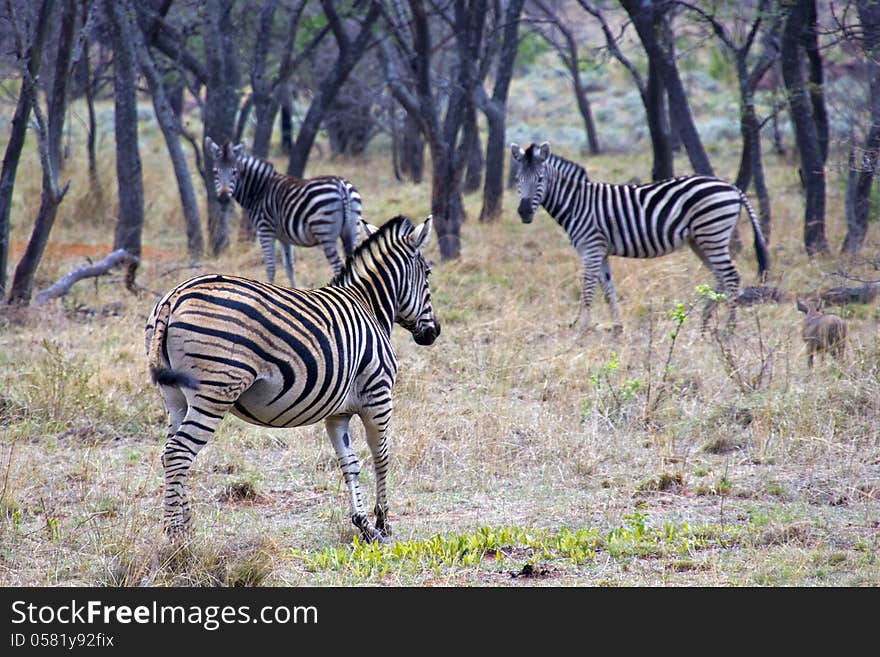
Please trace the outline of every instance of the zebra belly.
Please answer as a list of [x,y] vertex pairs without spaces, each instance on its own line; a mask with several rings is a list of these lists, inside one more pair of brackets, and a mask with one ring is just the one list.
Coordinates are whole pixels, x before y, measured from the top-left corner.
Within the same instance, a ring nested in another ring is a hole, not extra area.
[[338,386],[335,393],[317,397],[313,394],[304,394],[297,386],[278,397],[282,389],[279,383],[271,380],[260,379],[241,394],[231,408],[231,412],[238,417],[250,423],[270,427],[295,427],[313,424],[347,409],[351,385]]

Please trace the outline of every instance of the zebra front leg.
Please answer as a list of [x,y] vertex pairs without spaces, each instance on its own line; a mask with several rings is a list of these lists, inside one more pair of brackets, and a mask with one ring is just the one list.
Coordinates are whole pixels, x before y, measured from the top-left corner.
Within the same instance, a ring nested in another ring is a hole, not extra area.
[[345,482],[349,488],[351,521],[360,531],[365,540],[385,542],[382,535],[369,520],[363,502],[358,479],[360,472],[360,467],[357,457],[352,448],[349,427],[350,415],[329,416],[325,421],[325,427],[336,454]]
[[596,282],[601,266],[601,260],[591,256],[585,256],[583,259],[583,284],[581,298],[581,305],[579,309],[578,315],[575,320],[571,325],[572,328],[578,327],[580,332],[584,332],[590,330],[591,308],[594,295]]
[[388,519],[388,508],[386,496],[386,484],[389,458],[387,448],[386,436],[388,424],[390,419],[391,404],[390,397],[387,405],[381,407],[371,406],[372,415],[368,416],[360,415],[365,428],[366,437],[373,459],[376,484],[376,501],[374,509],[376,529],[385,537],[391,537],[391,525]]

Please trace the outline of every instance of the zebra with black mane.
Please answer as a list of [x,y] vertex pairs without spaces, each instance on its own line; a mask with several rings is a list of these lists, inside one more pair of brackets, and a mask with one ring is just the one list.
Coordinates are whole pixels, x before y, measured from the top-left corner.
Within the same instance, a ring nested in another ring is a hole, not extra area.
[[[314,289],[294,289],[229,275],[209,274],[186,280],[167,293],[156,305],[146,325],[145,342],[151,379],[158,385],[170,420],[162,457],[165,478],[164,529],[172,538],[188,531],[192,521],[186,481],[193,461],[229,411],[249,423],[269,427],[297,427],[323,421],[350,494],[351,520],[367,540],[383,540],[391,534],[385,488],[389,461],[386,440],[392,409],[392,391],[398,367],[390,338],[394,323],[402,325],[419,345],[431,345],[440,334],[440,324],[434,313],[428,281],[430,269],[422,253],[431,234],[432,218],[417,226],[401,215],[371,232],[328,285]],[[349,422],[356,414],[363,424],[376,478],[375,524],[369,521],[358,482],[360,466],[350,438]]]
[[280,242],[284,267],[291,285],[295,287],[293,245],[308,247],[320,245],[336,276],[342,268],[342,261],[338,254],[337,241],[341,239],[346,256],[350,256],[357,244],[361,223],[362,206],[360,194],[351,182],[336,176],[326,176],[304,179],[278,173],[273,164],[265,160],[245,154],[243,144],[233,145],[227,141],[221,147],[207,136],[205,142],[212,154],[215,191],[222,203],[233,198],[247,211],[252,222],[263,254],[268,282],[273,283],[275,272],[275,239]]
[[[608,261],[610,255],[634,258],[649,258],[670,254],[686,243],[714,275],[720,292],[724,293],[729,305],[728,326],[734,327],[740,277],[730,257],[730,238],[743,205],[752,223],[759,276],[763,279],[769,263],[768,251],[755,214],[746,197],[735,185],[713,177],[696,175],[637,185],[590,182],[584,167],[551,153],[547,141],[524,148],[511,143],[512,156],[518,162],[517,187],[520,198],[518,212],[523,223],[531,223],[538,208],[543,207],[566,232],[582,263],[583,287],[578,315],[573,324],[589,329],[591,307],[597,278],[610,307],[616,331],[622,327],[620,313]],[[709,300],[703,318],[704,329],[714,303]]]

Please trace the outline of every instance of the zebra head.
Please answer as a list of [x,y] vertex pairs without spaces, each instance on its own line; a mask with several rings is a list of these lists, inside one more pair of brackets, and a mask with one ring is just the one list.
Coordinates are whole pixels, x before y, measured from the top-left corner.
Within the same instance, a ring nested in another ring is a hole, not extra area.
[[206,136],[205,141],[211,152],[213,163],[213,174],[216,194],[221,203],[227,203],[234,196],[239,177],[238,160],[244,153],[244,144],[231,145],[227,140],[222,146],[218,146],[211,138]]
[[518,212],[523,223],[531,223],[538,208],[543,201],[546,190],[547,169],[546,162],[550,154],[550,147],[548,142],[544,142],[539,145],[533,143],[528,149],[524,150],[516,143],[511,144],[512,157],[519,163],[519,169],[517,173],[517,188],[520,198]]
[[395,321],[411,333],[415,342],[420,345],[431,345],[440,334],[441,328],[433,310],[428,279],[431,269],[421,252],[428,243],[432,227],[432,217],[428,216],[425,221],[403,238],[406,246],[412,249],[412,257],[406,259],[400,264],[403,283],[400,287],[397,313]]

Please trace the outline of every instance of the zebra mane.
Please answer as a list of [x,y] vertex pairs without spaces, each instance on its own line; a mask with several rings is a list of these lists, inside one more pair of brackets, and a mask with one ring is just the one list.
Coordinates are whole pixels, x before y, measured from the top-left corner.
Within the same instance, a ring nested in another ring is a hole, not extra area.
[[352,271],[354,262],[360,258],[363,252],[369,249],[371,244],[386,238],[390,234],[399,234],[406,236],[414,230],[414,226],[411,220],[405,216],[401,215],[397,215],[380,226],[377,231],[368,236],[353,252],[346,260],[342,268],[337,275],[332,278],[329,285],[339,285]]
[[556,154],[552,152],[547,161],[547,165],[561,173],[568,179],[574,179],[579,182],[588,183],[590,180],[585,168],[581,165]]

